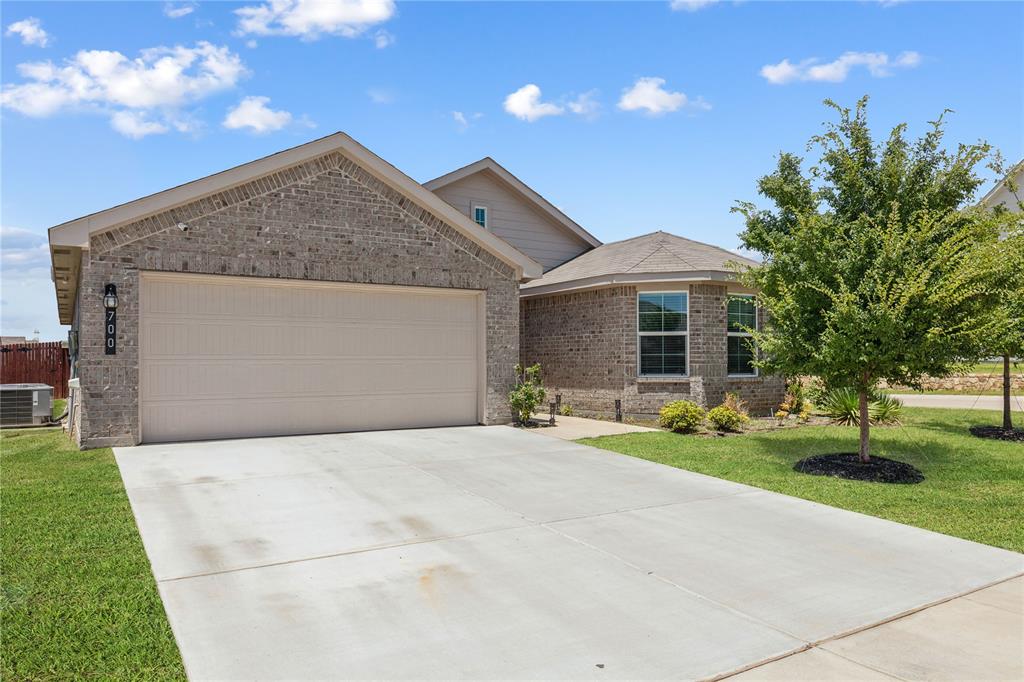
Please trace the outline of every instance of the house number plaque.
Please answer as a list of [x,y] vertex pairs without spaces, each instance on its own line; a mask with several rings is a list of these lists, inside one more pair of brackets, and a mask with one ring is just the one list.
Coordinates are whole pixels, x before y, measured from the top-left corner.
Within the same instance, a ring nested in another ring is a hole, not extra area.
[[116,285],[112,284],[107,284],[105,288],[104,301],[105,351],[106,355],[116,355],[116,328],[117,324],[116,311],[117,300]]

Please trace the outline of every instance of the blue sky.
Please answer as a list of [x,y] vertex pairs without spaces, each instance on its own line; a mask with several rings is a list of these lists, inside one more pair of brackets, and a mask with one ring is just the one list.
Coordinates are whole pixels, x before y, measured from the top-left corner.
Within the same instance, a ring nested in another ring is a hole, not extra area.
[[489,154],[605,242],[661,229],[729,248],[737,248],[741,221],[728,211],[737,199],[756,199],[755,180],[770,169],[779,150],[800,151],[829,115],[820,103],[826,97],[851,106],[863,94],[871,95],[871,122],[880,136],[904,120],[915,134],[948,107],[950,143],[987,139],[1014,161],[1024,156],[1024,3],[828,2],[671,2],[594,3],[392,2],[372,0],[311,4],[296,0],[217,2],[3,2],[0,216],[3,256],[0,326],[5,334],[61,338],[44,244],[46,228],[333,132],[345,131],[420,182]]

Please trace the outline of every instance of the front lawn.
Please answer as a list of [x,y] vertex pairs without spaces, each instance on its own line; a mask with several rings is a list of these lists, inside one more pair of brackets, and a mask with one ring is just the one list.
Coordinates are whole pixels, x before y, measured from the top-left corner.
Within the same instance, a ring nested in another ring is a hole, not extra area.
[[78,679],[184,679],[183,667],[150,570],[111,449],[78,452],[59,429],[9,431],[0,435],[0,574],[3,580],[0,595],[0,678],[9,680]]
[[640,433],[584,439],[578,442],[681,468],[1013,550],[1024,550],[1024,445],[976,438],[966,431],[973,424],[1000,424],[998,412],[920,408],[904,408],[904,426],[872,428],[872,453],[908,462],[924,473],[925,481],[914,486],[858,482],[796,473],[792,467],[799,459],[816,454],[857,451],[857,427],[813,426],[722,438],[679,435],[668,432]]

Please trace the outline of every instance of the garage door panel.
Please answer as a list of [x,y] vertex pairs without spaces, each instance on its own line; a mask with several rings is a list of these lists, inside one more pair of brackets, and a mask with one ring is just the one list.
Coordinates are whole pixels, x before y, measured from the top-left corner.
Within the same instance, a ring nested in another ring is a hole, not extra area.
[[276,280],[165,275],[143,274],[141,327],[140,406],[143,440],[149,442],[192,439],[469,424],[478,423],[481,325],[478,292],[287,282]]

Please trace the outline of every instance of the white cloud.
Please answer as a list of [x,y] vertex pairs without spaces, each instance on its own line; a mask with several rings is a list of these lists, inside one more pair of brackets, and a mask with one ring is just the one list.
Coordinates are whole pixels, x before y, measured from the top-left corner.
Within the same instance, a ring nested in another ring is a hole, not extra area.
[[5,335],[23,335],[31,338],[33,330],[39,329],[43,340],[60,340],[67,337],[58,322],[53,286],[50,280],[50,253],[45,233],[14,227],[0,227],[0,288],[3,292],[3,299],[0,303],[0,327]]
[[641,110],[651,115],[659,115],[678,110],[687,104],[687,96],[681,92],[674,92],[664,89],[665,79],[656,77],[640,77],[631,87],[624,89],[617,106],[622,110],[627,111]]
[[772,84],[785,84],[797,81],[844,82],[853,68],[864,67],[872,77],[885,77],[891,75],[893,69],[917,67],[921,62],[921,55],[913,51],[904,51],[892,60],[886,52],[865,52],[847,51],[831,62],[820,63],[815,57],[793,64],[787,58],[776,64],[763,65],[759,74]]
[[245,42],[246,47],[250,49],[254,49],[258,47],[258,41],[254,39],[250,39]]
[[573,113],[588,119],[592,119],[596,118],[600,110],[600,104],[596,99],[598,92],[597,90],[590,90],[579,95],[567,103],[568,109]]
[[16,35],[20,37],[22,44],[27,45],[32,45],[40,47],[45,47],[49,44],[50,36],[43,28],[40,20],[33,17],[28,17],[25,19],[9,24],[6,30],[5,35],[9,36]]
[[149,120],[144,112],[125,110],[114,112],[111,118],[111,126],[123,135],[133,139],[140,139],[148,135],[165,133],[169,130],[168,126],[160,122]]
[[197,5],[193,2],[176,3],[170,2],[166,2],[163,7],[163,12],[165,16],[174,19],[185,17],[195,11]]
[[460,111],[451,111],[452,117],[455,122],[459,132],[465,132],[470,127],[472,122],[482,117],[483,113],[477,112],[467,115]]
[[694,12],[714,4],[720,0],[670,0],[670,6],[672,10],[677,11],[683,10],[685,11]]
[[66,109],[91,109],[109,114],[115,130],[135,138],[161,131],[156,126],[171,127],[183,132],[196,127],[179,108],[218,92],[233,88],[246,73],[242,60],[226,47],[200,42],[193,47],[157,47],[141,51],[139,57],[131,59],[119,52],[98,50],[81,51],[58,65],[50,61],[18,64],[17,70],[27,82],[5,86],[0,94],[0,104],[30,117],[45,117]]
[[371,88],[367,93],[371,101],[376,104],[390,104],[394,102],[397,96],[392,91],[381,88]]
[[237,32],[242,35],[277,35],[296,36],[306,40],[314,40],[324,35],[337,35],[351,38],[360,35],[370,27],[390,19],[395,13],[395,0],[271,0],[258,5],[245,6],[234,11],[239,18]]
[[248,129],[252,132],[260,134],[279,130],[289,124],[292,120],[292,114],[283,110],[272,110],[267,105],[271,100],[267,97],[252,96],[244,98],[237,106],[229,110],[223,122],[224,127],[231,129]]
[[374,39],[375,47],[379,49],[383,49],[392,45],[396,42],[395,36],[389,32],[383,29],[379,29],[374,35]]
[[43,267],[48,267],[50,258],[46,236],[26,229],[13,227],[0,227],[0,264],[5,274],[23,273],[34,268]]
[[531,83],[524,86],[507,96],[504,102],[504,110],[519,119],[532,122],[547,116],[561,115],[565,111],[563,107],[549,102],[541,102],[541,89],[536,85]]

